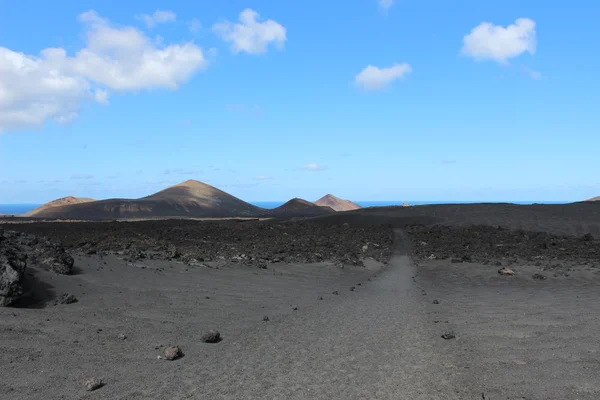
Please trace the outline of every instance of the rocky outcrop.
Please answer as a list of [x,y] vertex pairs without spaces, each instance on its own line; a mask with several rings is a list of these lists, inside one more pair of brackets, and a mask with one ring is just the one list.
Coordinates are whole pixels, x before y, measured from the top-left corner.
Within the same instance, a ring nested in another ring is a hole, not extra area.
[[70,274],[74,263],[73,257],[67,253],[60,243],[58,242],[46,240],[42,240],[33,248],[32,262],[40,266],[45,269],[52,271],[59,274]]
[[27,254],[16,244],[14,239],[10,233],[5,236],[5,232],[0,229],[0,306],[6,306],[11,304],[19,298],[23,294],[23,289],[21,285],[27,265]]

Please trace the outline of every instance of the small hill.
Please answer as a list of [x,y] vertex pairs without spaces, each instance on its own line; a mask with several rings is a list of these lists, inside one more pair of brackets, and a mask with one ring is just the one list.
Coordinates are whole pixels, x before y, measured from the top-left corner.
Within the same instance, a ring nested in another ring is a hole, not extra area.
[[334,211],[347,211],[359,209],[361,208],[361,206],[351,201],[342,199],[335,196],[331,194],[328,194],[318,200],[314,204],[320,206],[331,207]]
[[278,217],[306,217],[323,215],[335,212],[331,207],[320,206],[306,200],[298,198],[294,198],[282,205],[270,211],[271,216]]
[[594,197],[590,199],[584,201],[592,202],[596,201],[600,201],[600,196],[596,196],[598,197]]
[[57,199],[44,204],[22,215],[27,217],[36,216],[44,212],[50,208],[55,207],[65,206],[74,204],[78,204],[92,202],[96,200],[89,198],[79,198],[71,196],[61,198]]
[[252,205],[214,187],[195,180],[188,180],[151,195],[138,199],[111,199],[51,207],[38,212],[33,216],[43,218],[78,219],[107,219],[130,218],[178,217],[214,218],[235,217],[253,217],[257,215],[264,214],[265,210]]

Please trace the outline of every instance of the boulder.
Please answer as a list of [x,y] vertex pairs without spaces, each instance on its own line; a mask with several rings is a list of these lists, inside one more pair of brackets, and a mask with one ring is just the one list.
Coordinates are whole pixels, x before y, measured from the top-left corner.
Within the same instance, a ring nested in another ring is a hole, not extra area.
[[74,263],[73,257],[67,253],[63,247],[57,242],[41,241],[35,249],[33,253],[34,255],[34,262],[44,268],[59,274],[70,274]]
[[23,289],[21,285],[22,281],[27,265],[27,256],[25,252],[17,246],[12,244],[8,237],[0,236],[0,306],[6,306],[11,304],[23,294]]

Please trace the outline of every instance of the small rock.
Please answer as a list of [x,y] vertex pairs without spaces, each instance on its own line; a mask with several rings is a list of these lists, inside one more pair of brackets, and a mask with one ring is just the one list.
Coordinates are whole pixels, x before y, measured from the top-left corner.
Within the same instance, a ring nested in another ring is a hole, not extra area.
[[444,340],[448,340],[455,339],[456,337],[454,332],[452,331],[448,331],[441,335],[441,336]]
[[299,307],[295,306],[293,308],[294,311],[298,310],[298,308]]
[[506,268],[502,268],[498,270],[498,274],[506,276],[510,276],[514,275],[514,271],[512,269]]
[[118,338],[121,340],[126,340],[127,338],[127,336],[125,334],[121,333],[118,336]]
[[351,286],[353,287],[350,287],[350,291],[354,291],[355,290],[355,286]]
[[262,320],[266,322],[270,320],[268,316],[264,316],[263,318],[264,319]]
[[70,304],[78,302],[78,299],[73,295],[68,293],[64,293],[61,297],[59,301],[56,303],[65,304]]
[[333,295],[339,295],[339,292],[337,291],[332,292]]
[[205,333],[201,336],[201,341],[205,343],[217,343],[221,341],[222,339],[219,331],[213,330],[212,330]]
[[87,391],[93,391],[98,389],[104,386],[105,385],[102,379],[92,378],[85,381],[84,385]]
[[319,300],[323,300],[323,296],[319,296],[318,299]]
[[433,299],[433,304],[436,304],[434,305],[440,304],[438,300],[436,298],[434,301]]
[[164,359],[171,361],[180,358],[183,354],[179,346],[172,346],[165,348],[163,352]]
[[545,280],[547,279],[546,276],[543,275],[538,273],[536,273],[532,275],[532,278],[535,280]]

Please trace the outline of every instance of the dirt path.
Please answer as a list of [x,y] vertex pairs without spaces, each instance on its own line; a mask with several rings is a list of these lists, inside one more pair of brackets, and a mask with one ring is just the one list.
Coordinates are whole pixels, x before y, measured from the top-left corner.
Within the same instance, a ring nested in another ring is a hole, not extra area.
[[202,366],[184,371],[186,390],[192,398],[205,398],[324,399],[443,399],[463,398],[449,379],[445,357],[441,353],[449,343],[440,338],[441,332],[424,318],[425,297],[411,280],[415,271],[403,247],[406,240],[401,232],[395,232],[398,236],[395,252],[386,271],[355,290],[321,303],[317,307],[301,310],[282,321],[270,323],[234,339],[234,343],[223,344],[207,354]]

